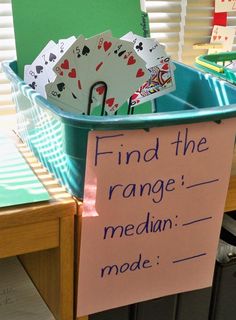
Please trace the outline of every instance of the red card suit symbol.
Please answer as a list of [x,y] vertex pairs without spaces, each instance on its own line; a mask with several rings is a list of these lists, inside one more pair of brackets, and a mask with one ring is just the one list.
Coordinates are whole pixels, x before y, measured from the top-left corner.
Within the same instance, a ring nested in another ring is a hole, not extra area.
[[63,71],[60,71],[59,74],[61,76],[63,76],[64,72],[63,74]]
[[110,46],[111,48],[112,43],[107,41],[105,41],[103,45],[105,52],[108,50],[109,50]]
[[138,97],[138,94],[133,94],[131,99],[134,100]]
[[228,37],[226,35],[225,40],[228,40]]
[[221,38],[220,34],[218,37],[219,41]]
[[106,100],[106,104],[110,107],[112,106],[115,100],[114,98],[110,98]]
[[133,56],[130,56],[129,60],[128,58],[128,62],[127,65],[131,65],[135,63],[136,61]]
[[103,40],[103,39],[102,37],[99,41],[98,48],[100,50],[102,46]]
[[76,71],[73,67],[73,70],[72,68],[68,75],[70,78],[76,78]]
[[101,86],[97,88],[96,87],[96,92],[100,95],[102,95],[105,91],[105,86]]
[[81,90],[82,89],[80,80],[78,80],[78,88]]
[[141,68],[137,71],[136,75],[137,79],[139,77],[142,77],[144,74],[143,70]]
[[169,65],[167,63],[163,65],[162,68],[164,70],[168,70],[169,69]]
[[96,71],[98,71],[103,64],[103,62],[100,62],[96,67]]
[[217,38],[217,36],[213,36],[213,37],[214,42]]
[[65,69],[69,69],[69,62],[66,58],[62,64],[61,63],[61,68]]

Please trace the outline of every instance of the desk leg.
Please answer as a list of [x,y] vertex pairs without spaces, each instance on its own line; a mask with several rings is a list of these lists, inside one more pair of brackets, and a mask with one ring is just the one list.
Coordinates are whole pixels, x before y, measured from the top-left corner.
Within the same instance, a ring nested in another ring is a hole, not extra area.
[[73,320],[73,299],[74,289],[73,285],[74,279],[73,275],[74,269],[73,265],[74,263],[74,216],[68,216],[60,219],[60,247],[22,255],[19,258],[41,295],[57,320]]
[[61,268],[60,273],[60,281],[61,285],[60,292],[60,305],[61,309],[60,312],[61,316],[60,320],[68,320],[74,318],[74,217],[69,216],[61,219],[60,230],[60,264]]

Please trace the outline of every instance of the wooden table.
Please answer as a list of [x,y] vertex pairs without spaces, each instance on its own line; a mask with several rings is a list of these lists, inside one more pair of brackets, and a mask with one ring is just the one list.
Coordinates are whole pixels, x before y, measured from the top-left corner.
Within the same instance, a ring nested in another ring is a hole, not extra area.
[[57,320],[73,320],[74,288],[74,216],[77,211],[77,203],[48,173],[23,144],[19,142],[18,147],[50,194],[52,198],[51,200],[38,203],[8,207],[0,209],[0,258],[14,256],[18,256],[29,275]]

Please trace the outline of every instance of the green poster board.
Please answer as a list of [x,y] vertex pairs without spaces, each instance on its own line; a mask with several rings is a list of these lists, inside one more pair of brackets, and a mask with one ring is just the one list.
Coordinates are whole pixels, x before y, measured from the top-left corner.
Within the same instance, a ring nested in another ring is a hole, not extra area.
[[144,35],[146,20],[146,15],[141,12],[140,4],[140,0],[69,0],[65,1],[61,0],[12,0],[13,13],[15,32],[19,76],[23,76],[24,65],[31,64],[34,59],[49,40],[57,41],[61,39],[69,37],[73,35],[77,36],[83,34],[86,38],[107,30],[111,30],[115,37],[120,37],[126,33],[132,31],[137,34]]

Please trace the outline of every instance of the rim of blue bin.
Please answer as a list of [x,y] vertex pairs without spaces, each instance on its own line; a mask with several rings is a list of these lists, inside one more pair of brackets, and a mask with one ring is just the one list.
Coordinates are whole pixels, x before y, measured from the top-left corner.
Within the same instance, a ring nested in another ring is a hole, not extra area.
[[[168,126],[183,124],[189,124],[193,123],[214,121],[218,122],[221,120],[236,117],[236,104],[232,104],[223,106],[189,110],[144,114],[126,115],[104,116],[79,115],[72,113],[63,111],[58,107],[51,103],[36,92],[19,77],[14,70],[17,70],[17,61],[6,61],[2,63],[3,69],[10,81],[15,82],[24,95],[25,95],[33,102],[51,111],[62,120],[66,124],[86,129],[95,130],[100,130],[143,129],[155,127]],[[225,86],[232,86],[231,84],[225,83]],[[186,68],[190,69],[192,68],[185,65]],[[179,61],[178,64],[182,65]]]

